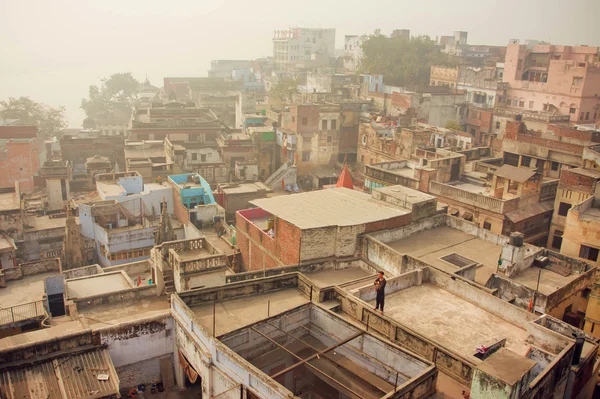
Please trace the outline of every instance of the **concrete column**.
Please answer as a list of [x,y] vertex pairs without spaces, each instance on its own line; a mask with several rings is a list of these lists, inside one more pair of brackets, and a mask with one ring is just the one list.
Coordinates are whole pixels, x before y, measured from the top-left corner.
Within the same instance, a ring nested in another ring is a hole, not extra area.
[[505,198],[508,193],[510,185],[510,180],[509,180],[505,178],[503,180],[504,182],[502,198]]

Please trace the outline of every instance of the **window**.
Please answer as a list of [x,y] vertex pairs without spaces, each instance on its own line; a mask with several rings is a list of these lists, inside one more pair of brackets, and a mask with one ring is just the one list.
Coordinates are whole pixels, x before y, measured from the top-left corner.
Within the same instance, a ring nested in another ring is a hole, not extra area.
[[303,117],[302,120],[302,125],[307,125],[308,123],[308,119],[307,117]]
[[509,105],[511,104],[511,99],[509,98],[506,99],[506,104]]
[[589,112],[586,112],[585,119],[585,120],[589,120]]
[[583,112],[581,112],[580,115],[579,119],[581,120],[585,119],[584,118],[585,113]]
[[575,114],[576,112],[576,108],[570,108],[569,112],[571,113],[569,114]]
[[496,129],[500,129],[501,125],[500,121],[497,121],[496,124]]
[[513,102],[513,106],[518,106],[519,101],[517,100],[519,99],[514,99]]
[[365,164],[364,163],[364,155],[361,155],[361,163]]
[[585,245],[581,245],[580,250],[579,257],[587,259],[595,262],[599,259],[598,258],[600,250],[598,248],[590,247]]
[[328,134],[327,139],[327,143],[331,143],[332,141],[332,136],[329,136]]
[[558,212],[559,215],[563,216],[567,216],[568,212],[568,211],[571,207],[571,204],[569,204],[564,202],[560,202]]
[[519,103],[519,107],[524,107],[524,100],[520,100]]
[[476,129],[472,128],[471,127],[470,132],[473,136],[474,135],[476,134]]
[[197,160],[197,154],[195,153],[190,154],[192,155],[192,160],[195,160],[193,161]]
[[552,248],[554,248],[558,250],[560,250],[562,243],[563,235],[563,231],[559,230],[555,230],[554,235],[552,241]]
[[534,102],[533,101],[529,101],[529,108],[532,109],[534,105]]
[[573,80],[573,86],[579,86],[581,85],[583,80],[582,77],[574,77]]
[[362,144],[365,145],[367,144],[367,137],[368,136],[364,135],[362,137]]
[[310,160],[310,153],[311,155],[310,151],[306,151],[308,152],[303,152],[302,155],[302,161],[305,162],[309,162]]
[[454,86],[454,83],[451,83],[450,86],[452,88],[454,88],[455,84]]
[[206,162],[206,158],[207,158],[206,154],[201,154],[200,158],[201,157],[200,161],[201,159],[201,162]]
[[552,161],[554,162],[551,163],[551,170],[554,171],[558,171],[559,169],[559,164],[560,163]]
[[321,122],[322,125],[321,130],[327,130],[327,120],[323,119]]
[[546,111],[548,111],[548,104],[544,104],[543,106],[543,110]]
[[491,230],[491,223],[488,221],[484,221],[483,226],[483,228],[487,230]]
[[336,130],[337,126],[337,121],[335,120],[331,120],[331,130]]

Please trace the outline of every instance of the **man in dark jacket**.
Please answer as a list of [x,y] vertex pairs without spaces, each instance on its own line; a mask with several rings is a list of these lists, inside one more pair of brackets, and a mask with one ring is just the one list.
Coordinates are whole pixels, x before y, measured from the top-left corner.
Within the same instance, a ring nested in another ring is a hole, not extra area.
[[387,281],[384,276],[384,272],[380,271],[376,280],[375,279],[376,301],[376,305],[375,310],[380,309],[383,314],[384,309],[385,293],[385,289]]

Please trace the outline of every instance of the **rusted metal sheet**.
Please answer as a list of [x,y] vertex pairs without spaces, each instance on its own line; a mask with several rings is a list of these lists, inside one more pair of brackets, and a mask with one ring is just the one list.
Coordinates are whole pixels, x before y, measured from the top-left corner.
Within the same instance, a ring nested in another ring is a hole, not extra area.
[[[56,399],[105,398],[119,395],[119,379],[107,349],[100,349],[77,354],[59,357],[39,363],[21,367],[17,366],[0,371],[0,398],[5,399],[35,399],[39,398]],[[102,373],[109,376],[103,376],[99,378]]]

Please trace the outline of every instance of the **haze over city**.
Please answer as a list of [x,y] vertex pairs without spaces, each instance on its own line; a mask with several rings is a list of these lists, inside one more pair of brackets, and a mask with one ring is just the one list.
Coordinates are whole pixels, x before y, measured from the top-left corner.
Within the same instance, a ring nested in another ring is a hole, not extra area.
[[0,3],[0,353],[0,399],[195,399],[513,399],[600,399],[600,37],[597,33],[600,0],[314,1],[41,1]]
[[499,1],[461,0],[450,2],[442,0],[427,0],[419,2],[403,0],[365,2],[357,0],[340,2],[311,0],[299,2],[263,1],[129,1],[3,1],[0,5],[0,45],[2,51],[0,66],[0,92],[2,98],[24,96],[54,106],[65,105],[70,127],[79,127],[85,115],[79,107],[82,98],[86,97],[89,84],[99,84],[100,79],[118,72],[130,72],[141,82],[147,75],[153,84],[160,86],[163,76],[205,76],[211,59],[252,59],[271,54],[273,30],[291,26],[336,28],[336,48],[342,48],[344,35],[372,33],[377,28],[387,35],[394,29],[403,28],[410,29],[413,35],[426,34],[433,38],[458,30],[469,31],[469,44],[506,45],[510,38],[542,40],[557,44],[573,45],[577,44],[600,45],[600,37],[597,31],[597,17],[600,13],[600,2],[593,0],[556,1],[534,0],[513,0]]

